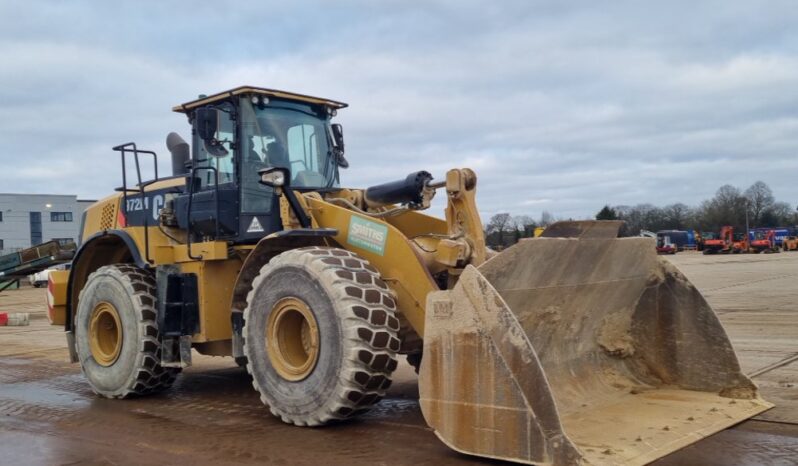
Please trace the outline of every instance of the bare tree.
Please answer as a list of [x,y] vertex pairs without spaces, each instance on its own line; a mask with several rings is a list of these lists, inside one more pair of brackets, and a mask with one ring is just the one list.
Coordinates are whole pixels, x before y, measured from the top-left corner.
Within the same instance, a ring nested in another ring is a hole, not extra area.
[[596,220],[618,220],[618,215],[615,209],[606,204],[595,216]]
[[655,231],[670,228],[666,220],[664,210],[651,204],[639,204],[633,207],[627,206],[618,206],[614,208],[619,219],[625,222],[620,232],[622,236],[630,236],[637,235],[642,230],[646,230]]
[[509,213],[499,213],[492,216],[489,221],[487,226],[487,230],[489,233],[496,232],[505,232],[511,224],[511,217]]
[[540,217],[539,225],[543,227],[546,227],[553,223],[554,223],[555,219],[553,215],[549,212],[544,210],[541,214],[541,219]]
[[494,246],[508,246],[508,233],[515,228],[509,213],[498,213],[491,217],[486,227],[487,238],[486,240],[489,245]]
[[718,230],[724,225],[729,225],[740,227],[745,226],[745,218],[746,206],[748,202],[738,188],[730,185],[725,185],[720,187],[713,198],[701,204],[702,229]]
[[519,215],[512,218],[517,230],[521,233],[521,237],[530,237],[534,236],[534,230],[537,226],[537,223],[530,216],[526,215]]
[[794,225],[798,217],[793,210],[791,205],[785,202],[774,202],[771,207],[761,213],[760,221],[755,226],[766,227],[772,227]]
[[750,219],[754,225],[758,225],[762,219],[762,214],[773,207],[775,200],[772,191],[768,185],[761,181],[757,181],[745,191],[744,195],[748,202],[748,211],[750,215]]
[[667,206],[662,209],[663,217],[664,215],[663,222],[667,224],[666,228],[680,230],[686,228],[692,213],[690,208],[686,204],[680,203],[676,203]]

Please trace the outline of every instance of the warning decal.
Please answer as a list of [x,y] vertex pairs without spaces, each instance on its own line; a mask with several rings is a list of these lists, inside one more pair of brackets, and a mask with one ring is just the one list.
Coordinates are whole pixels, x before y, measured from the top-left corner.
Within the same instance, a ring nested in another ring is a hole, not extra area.
[[248,229],[247,228],[247,233],[261,232],[265,231],[264,230],[261,225],[257,218],[258,217],[253,217],[253,219]]

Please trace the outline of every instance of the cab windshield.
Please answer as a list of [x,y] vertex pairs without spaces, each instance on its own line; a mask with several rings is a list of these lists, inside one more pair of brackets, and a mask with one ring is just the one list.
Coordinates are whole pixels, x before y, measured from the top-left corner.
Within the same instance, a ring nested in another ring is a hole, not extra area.
[[258,170],[270,167],[287,167],[291,174],[291,188],[305,190],[323,190],[338,187],[338,170],[331,148],[329,119],[326,113],[319,114],[310,105],[274,100],[265,105],[252,104],[250,96],[241,98],[241,177],[242,209],[246,212],[262,212],[270,209],[272,194],[272,189],[259,183]]
[[292,176],[292,188],[302,188],[323,189],[337,187],[338,180],[337,169],[330,145],[329,136],[329,122],[326,114],[322,116],[313,111],[309,105],[286,102],[274,101],[264,106],[253,105],[248,99],[242,99],[242,144],[244,160],[254,164],[262,164],[267,167],[278,166],[288,168]]

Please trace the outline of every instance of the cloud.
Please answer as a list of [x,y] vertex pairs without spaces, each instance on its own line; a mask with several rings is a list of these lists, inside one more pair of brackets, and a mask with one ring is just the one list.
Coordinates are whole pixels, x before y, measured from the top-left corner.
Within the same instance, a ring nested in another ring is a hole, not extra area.
[[167,1],[142,10],[137,3],[39,2],[0,6],[0,51],[5,63],[0,75],[0,191],[76,193],[82,197],[103,197],[122,182],[118,158],[109,147],[132,140],[161,153],[161,170],[169,170],[163,139],[170,130],[190,135],[184,117],[170,112],[171,105],[244,83],[338,98],[351,104],[338,118],[345,126],[351,168],[341,175],[348,186],[366,186],[404,177],[408,172],[424,169],[441,178],[449,167],[471,166],[478,174],[480,211],[538,215],[544,209],[560,217],[589,217],[605,204],[699,202],[727,182],[744,188],[759,178],[769,183],[778,199],[796,203],[798,188],[793,180],[798,146],[798,94],[794,90],[798,69],[797,11],[791,2],[768,2],[768,6],[719,2],[629,2],[565,4],[561,2],[363,2],[238,2],[185,6]]

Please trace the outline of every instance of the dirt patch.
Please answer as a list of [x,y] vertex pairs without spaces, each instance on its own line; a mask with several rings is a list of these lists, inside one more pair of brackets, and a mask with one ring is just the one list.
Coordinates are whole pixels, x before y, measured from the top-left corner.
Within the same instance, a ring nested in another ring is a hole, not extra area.
[[[459,454],[445,447],[425,423],[418,406],[417,379],[411,367],[401,364],[386,399],[361,420],[320,429],[295,428],[274,419],[260,402],[248,376],[229,359],[195,356],[196,366],[188,369],[173,391],[157,396],[123,401],[99,399],[92,394],[77,365],[68,364],[63,329],[45,324],[45,289],[23,289],[0,293],[0,310],[8,312],[32,312],[30,327],[0,327],[0,439],[4,461],[9,464],[240,464],[413,465],[483,465],[496,463]],[[687,252],[668,257],[708,298],[730,336],[746,374],[767,367],[795,353],[798,340],[798,305],[795,300],[798,252],[767,255],[704,256]],[[779,422],[748,421],[709,437],[653,464],[660,465],[794,464],[798,454],[798,397],[795,386],[798,382],[798,362],[755,376],[764,398],[778,405],[760,416]],[[628,322],[614,314],[595,336],[603,351],[623,353],[636,350],[628,338]],[[630,444],[644,442],[651,432],[628,437]],[[612,374],[604,374],[611,383],[624,383]],[[668,423],[672,428],[680,422],[692,422],[683,418]]]
[[598,332],[597,339],[598,345],[608,354],[615,357],[625,358],[634,355],[635,351],[634,343],[631,334],[631,313],[627,311],[620,311],[606,316]]

